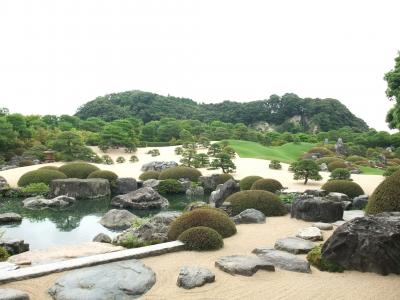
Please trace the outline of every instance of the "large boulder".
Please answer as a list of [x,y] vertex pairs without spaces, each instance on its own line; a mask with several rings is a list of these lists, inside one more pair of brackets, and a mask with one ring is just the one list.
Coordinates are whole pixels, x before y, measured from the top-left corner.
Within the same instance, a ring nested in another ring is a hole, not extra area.
[[217,186],[219,185],[220,175],[218,174],[214,174],[210,176],[200,176],[198,180],[199,182],[203,187],[206,192],[210,192],[216,190]]
[[306,221],[319,222],[327,222],[331,223],[342,219],[344,210],[342,205],[338,202],[328,200],[318,197],[301,197],[296,199],[292,205],[291,212],[291,218],[301,219]]
[[361,195],[359,196],[354,198],[352,204],[353,209],[359,210],[363,210],[367,206],[369,198],[368,195]]
[[3,239],[1,240],[0,241],[0,247],[1,247],[5,248],[10,255],[14,255],[28,251],[29,251],[29,244],[25,243],[24,240],[16,239]]
[[216,191],[212,192],[210,196],[209,202],[216,207],[220,207],[222,205],[226,198],[235,193],[239,191],[239,189],[238,185],[235,180],[231,179],[230,179],[216,189]]
[[0,224],[11,223],[21,222],[22,220],[22,216],[16,213],[11,212],[9,213],[4,213],[0,214]]
[[113,198],[110,205],[116,206],[122,208],[129,208],[142,210],[149,209],[164,209],[168,207],[169,203],[167,199],[163,197],[153,189],[149,187],[144,187],[137,190],[123,195],[119,195]]
[[233,275],[237,274],[245,276],[251,276],[255,274],[258,270],[275,271],[275,268],[273,264],[256,256],[249,256],[235,255],[231,256],[219,257],[214,265],[223,271]]
[[160,172],[166,169],[173,167],[177,167],[178,165],[179,164],[174,161],[154,161],[142,165],[141,171],[145,172],[148,171],[155,171]]
[[128,177],[124,177],[126,178],[117,178],[116,183],[114,194],[118,195],[124,194],[137,190],[138,187],[136,179]]
[[26,208],[34,210],[42,209],[51,208],[59,209],[64,208],[75,203],[76,199],[73,197],[63,195],[50,199],[46,199],[41,196],[31,197],[24,200],[23,201],[23,206]]
[[8,288],[4,288],[6,289],[0,289],[0,300],[28,300],[30,299],[29,295],[25,292],[19,290]]
[[68,179],[61,179],[53,180],[50,184],[50,192],[53,196],[57,196],[64,195],[80,199],[91,199],[105,197],[109,197],[111,193],[110,190],[110,185],[108,180],[99,178],[87,179],[82,179],[70,178]]
[[239,214],[235,216],[232,218],[236,225],[237,224],[247,224],[256,223],[260,224],[261,223],[265,223],[266,219],[266,216],[262,212],[255,209],[246,209]]
[[324,244],[322,250],[322,257],[341,266],[346,269],[364,272],[373,272],[384,275],[392,273],[396,274],[400,274],[400,214],[395,214],[388,213],[384,214],[379,214],[375,216],[368,216],[354,219],[337,228],[330,238]]
[[177,286],[187,289],[191,289],[197,287],[201,287],[207,283],[211,283],[215,281],[215,275],[209,269],[201,267],[197,267],[191,266],[192,267],[184,266],[180,270],[177,281]]
[[127,210],[119,209],[113,209],[109,211],[100,219],[99,223],[105,227],[112,229],[126,229],[132,226],[133,221],[138,218],[138,217]]
[[76,270],[68,273],[59,278],[49,290],[49,294],[56,300],[76,300],[99,299],[135,299],[146,293],[156,283],[156,275],[151,269],[138,260],[133,259],[124,261]]

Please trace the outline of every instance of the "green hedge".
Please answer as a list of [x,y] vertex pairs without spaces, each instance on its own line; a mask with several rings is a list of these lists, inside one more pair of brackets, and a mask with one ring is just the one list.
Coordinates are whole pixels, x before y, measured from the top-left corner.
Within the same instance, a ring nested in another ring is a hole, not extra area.
[[400,170],[392,175],[386,178],[375,190],[371,196],[369,200],[365,211],[369,214],[375,214],[383,212],[400,212]]
[[241,190],[250,190],[253,183],[260,179],[262,179],[262,177],[258,176],[247,176],[240,180],[239,185]]
[[32,171],[28,172],[21,176],[18,182],[18,186],[23,187],[33,183],[43,183],[47,185],[49,185],[52,180],[59,179],[66,179],[67,177],[65,174],[59,171],[46,169],[39,169]]
[[202,226],[190,228],[185,231],[179,235],[178,240],[182,241],[185,245],[185,250],[196,250],[200,251],[209,250],[215,250],[219,249],[223,247],[223,238],[218,232],[211,228]]
[[177,166],[179,167],[175,167],[169,168],[164,170],[160,173],[159,180],[172,179],[188,178],[190,181],[197,181],[200,176],[202,175],[200,171],[194,168],[187,167],[181,166]]
[[282,184],[278,181],[274,179],[260,179],[256,181],[255,181],[251,187],[251,190],[263,190],[275,193],[278,191],[283,189],[283,188]]
[[160,172],[154,171],[145,171],[147,172],[143,172],[139,177],[140,180],[145,181],[151,179],[157,179],[158,181],[160,174]]
[[364,192],[360,185],[354,182],[347,180],[330,180],[322,186],[322,189],[327,191],[330,192],[334,192],[341,193],[345,194],[351,198],[353,198],[364,194]]
[[69,178],[75,178],[84,179],[88,178],[89,175],[95,171],[101,170],[98,167],[88,163],[82,162],[71,162],[73,163],[68,163],[59,167],[59,171],[63,173]]

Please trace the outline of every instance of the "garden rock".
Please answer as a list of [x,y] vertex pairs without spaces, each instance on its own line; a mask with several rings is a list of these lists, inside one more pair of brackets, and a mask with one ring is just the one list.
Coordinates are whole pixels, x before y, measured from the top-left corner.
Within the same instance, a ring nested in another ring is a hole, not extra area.
[[197,287],[201,287],[207,283],[211,283],[215,281],[215,275],[209,269],[201,267],[197,267],[191,266],[192,267],[184,266],[180,270],[177,281],[177,286],[187,289],[191,289]]
[[256,256],[250,256],[235,255],[231,256],[227,256],[218,258],[214,265],[223,271],[233,275],[237,274],[245,276],[251,276],[255,274],[258,270],[275,271],[274,265]]
[[16,213],[11,212],[9,213],[4,213],[0,214],[0,224],[10,223],[21,222],[22,220],[22,216]]
[[354,219],[337,228],[330,238],[324,244],[322,251],[322,257],[338,264],[344,268],[350,270],[355,270],[363,272],[374,272],[379,274],[386,275],[391,273],[400,274],[400,215],[387,213],[385,214],[379,214],[375,216],[368,216]]
[[353,204],[352,202],[353,209],[360,210],[362,210],[367,206],[369,197],[367,196],[369,195],[363,195],[356,197],[353,200]]
[[307,240],[316,241],[321,241],[323,240],[323,236],[321,230],[316,227],[310,227],[300,230],[296,236],[303,239]]
[[329,193],[330,192],[320,189],[316,189],[318,190],[306,190],[304,193],[307,195],[318,197],[324,197],[328,195]]
[[346,194],[334,192],[332,192],[327,195],[327,199],[337,202],[350,201],[349,197]]
[[124,194],[137,190],[138,187],[137,182],[134,178],[127,177],[125,178],[117,178],[116,183],[115,194],[118,195]]
[[14,289],[6,288],[4,289],[0,288],[0,300],[29,300],[30,298],[28,294],[22,291]]
[[265,223],[266,219],[266,217],[262,212],[255,209],[246,209],[239,214],[233,217],[233,221],[237,224],[242,224],[261,223]]
[[227,180],[224,184],[219,186],[216,191],[212,192],[210,196],[209,202],[216,207],[220,207],[223,203],[225,199],[234,193],[239,191],[238,185],[237,184],[235,180],[231,179]]
[[4,239],[0,240],[0,247],[1,247],[5,248],[10,255],[14,255],[28,251],[29,251],[29,244],[25,243],[24,244],[24,240],[16,239]]
[[275,249],[285,251],[294,254],[305,254],[312,250],[316,245],[313,242],[296,237],[288,237],[281,239],[277,240],[274,246]]
[[218,185],[219,177],[221,175],[217,174],[214,174],[210,176],[200,176],[198,180],[203,187],[205,191],[210,192],[216,190],[216,189]]
[[170,225],[175,219],[179,217],[182,213],[177,211],[164,211],[166,212],[161,212],[157,214],[151,218],[150,222],[155,223],[161,223],[165,225]]
[[69,273],[59,278],[49,290],[49,294],[56,300],[113,299],[135,299],[146,293],[156,283],[156,276],[153,271],[138,260],[133,259],[127,261],[119,262],[81,269]]
[[143,187],[149,187],[155,189],[159,186],[160,182],[160,180],[154,179],[149,179],[143,182]]
[[100,233],[93,238],[93,242],[106,243],[110,243],[112,242],[111,238],[107,235],[103,233]]
[[329,171],[328,167],[326,163],[322,163],[321,165],[320,163],[320,171],[324,172],[328,172]]
[[7,181],[4,177],[0,176],[0,191],[4,190],[8,190],[10,187]]
[[164,209],[168,207],[169,203],[167,199],[163,197],[158,193],[149,187],[144,187],[137,190],[123,195],[119,195],[113,198],[110,205],[116,206],[122,208],[130,208],[143,210],[144,209]]
[[46,199],[41,196],[31,197],[24,200],[23,201],[23,206],[29,209],[34,209],[32,210],[39,209],[54,208],[59,209],[64,208],[75,203],[76,199],[73,197],[63,195],[50,199]]
[[363,217],[365,216],[365,212],[362,210],[348,210],[350,211],[345,211],[343,215],[343,220],[347,222],[348,221],[352,220],[356,218]]
[[312,227],[316,227],[321,230],[328,231],[333,229],[333,225],[329,223],[317,222],[318,223],[314,223],[313,222]]
[[292,205],[291,216],[297,219],[302,219],[306,221],[319,222],[327,222],[331,223],[338,220],[342,220],[343,216],[343,209],[342,205],[338,202],[331,201],[316,197],[307,198],[301,197],[294,201]]
[[203,187],[199,186],[192,186],[188,188],[185,193],[186,193],[186,197],[190,199],[197,198],[203,198],[204,196],[204,191]]
[[310,264],[306,260],[302,259],[295,255],[287,252],[269,248],[265,247],[266,248],[256,248],[251,252],[257,255],[264,260],[274,265],[274,266],[284,270],[303,273],[311,273]]
[[88,179],[81,179],[72,178],[68,179],[61,179],[53,180],[50,184],[50,193],[54,196],[67,195],[65,196],[73,197],[79,199],[91,199],[105,197],[109,197],[111,193],[110,190],[110,185],[107,179],[96,178]]
[[154,161],[142,165],[141,171],[145,172],[148,171],[155,171],[160,172],[166,169],[173,167],[177,167],[178,165],[179,164],[174,161]]
[[138,217],[127,210],[115,209],[113,209],[109,211],[100,219],[99,223],[105,227],[112,229],[126,229],[132,226],[133,221],[138,218]]

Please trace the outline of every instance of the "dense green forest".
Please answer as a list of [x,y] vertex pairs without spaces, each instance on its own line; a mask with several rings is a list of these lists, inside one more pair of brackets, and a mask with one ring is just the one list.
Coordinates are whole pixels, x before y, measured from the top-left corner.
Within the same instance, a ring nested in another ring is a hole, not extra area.
[[242,123],[246,125],[253,125],[260,122],[269,124],[278,131],[302,132],[315,131],[326,131],[338,129],[348,126],[358,130],[364,131],[368,129],[367,124],[349,111],[346,106],[334,99],[321,99],[301,98],[294,94],[286,94],[281,97],[272,94],[269,99],[242,103],[238,102],[226,101],[220,103],[204,104],[199,104],[190,99],[165,96],[139,91],[128,91],[99,97],[87,103],[79,108],[76,116],[85,119],[92,117],[98,117],[106,121],[112,121],[118,119],[132,117],[140,119],[144,122],[156,121],[165,118],[186,119],[197,120],[207,123],[214,121],[219,121],[229,123]]

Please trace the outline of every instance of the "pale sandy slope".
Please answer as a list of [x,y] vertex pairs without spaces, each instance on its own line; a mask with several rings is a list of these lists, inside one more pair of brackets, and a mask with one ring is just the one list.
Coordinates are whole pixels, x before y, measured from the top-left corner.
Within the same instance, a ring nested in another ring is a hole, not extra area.
[[[284,186],[294,190],[303,191],[309,188],[319,188],[329,177],[329,172],[321,173],[325,180],[317,182],[311,181],[305,186],[299,181],[293,180],[293,174],[287,171],[288,165],[283,163],[283,170],[272,170],[268,168],[269,161],[259,159],[245,158],[237,157],[234,161],[237,167],[236,173],[232,175],[238,180],[246,176],[253,175],[258,175],[267,178],[274,178],[280,181]],[[136,154],[140,161],[136,163],[129,163],[128,161],[131,154],[125,153],[122,149],[114,150],[110,150],[106,153],[111,156],[114,161],[118,156],[122,156],[126,158],[127,162],[122,164],[106,165],[98,165],[100,168],[113,171],[121,177],[132,177],[137,178],[142,173],[140,169],[143,164],[149,162],[156,160],[163,161],[168,161],[172,160],[178,162],[182,157],[175,155],[174,151],[175,147],[159,147],[160,156],[155,157],[145,154],[148,150],[154,148],[139,148]],[[371,194],[376,187],[384,178],[379,175],[351,175],[355,182],[359,183],[367,194]],[[0,172],[0,176],[5,177],[12,186],[16,186],[18,180],[21,175],[28,171],[39,168],[44,165],[32,166],[14,169]],[[201,172],[205,175],[221,172],[216,170],[211,170],[201,169]],[[96,147],[92,148],[100,155],[104,154]],[[54,163],[54,165],[61,165],[61,163]]]
[[[343,273],[333,273],[321,272],[312,267],[312,274],[304,274],[285,271],[278,269],[274,272],[259,271],[252,277],[232,276],[215,268],[214,263],[217,258],[226,255],[251,255],[251,251],[256,247],[265,246],[273,246],[277,238],[294,235],[299,229],[309,226],[311,224],[303,221],[290,219],[289,216],[268,218],[266,224],[238,225],[238,233],[234,236],[224,240],[225,244],[222,250],[210,252],[178,252],[141,260],[155,271],[157,279],[155,286],[141,299],[159,300],[164,299],[227,299],[231,300],[236,299],[325,299],[386,299],[400,299],[400,275],[383,276],[372,273],[361,273],[353,271],[347,271]],[[207,267],[215,273],[216,277],[215,283],[191,290],[184,290],[176,286],[176,280],[180,267],[193,265]],[[52,299],[48,296],[47,291],[61,274],[53,274],[44,277],[7,284],[1,287],[17,288],[28,292],[33,300],[41,300]],[[325,240],[330,234],[325,233]]]

